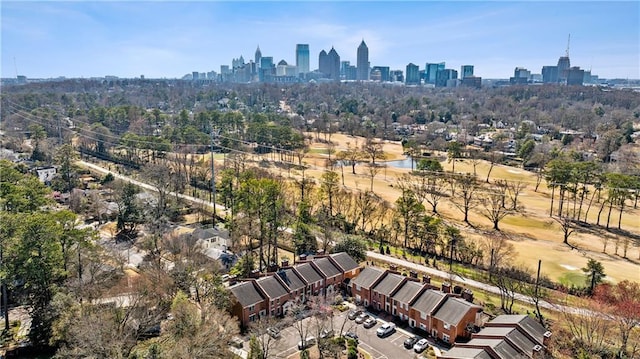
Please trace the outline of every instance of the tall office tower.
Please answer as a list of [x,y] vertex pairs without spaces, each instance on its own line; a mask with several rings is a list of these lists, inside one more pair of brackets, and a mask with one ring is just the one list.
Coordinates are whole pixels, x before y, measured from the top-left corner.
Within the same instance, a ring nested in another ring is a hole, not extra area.
[[557,83],[558,81],[558,67],[556,66],[543,66],[542,71],[543,83]]
[[254,61],[256,65],[256,70],[260,68],[261,62],[262,54],[260,50],[259,46],[259,44],[255,53]]
[[357,50],[357,80],[364,81],[369,80],[369,55],[368,48],[363,39]]
[[325,50],[323,48],[319,54],[318,62],[319,66],[318,69],[320,73],[327,74],[328,72],[328,63],[327,54]]
[[372,69],[372,71],[379,71],[380,75],[380,81],[383,82],[389,82],[390,80],[390,70],[388,66],[374,66]]
[[420,81],[419,66],[412,63],[409,63],[406,67],[406,71],[405,84],[410,85],[419,85]]
[[452,80],[457,80],[457,71],[450,69],[441,69],[436,72],[436,76],[435,87],[455,87],[455,81]]
[[557,66],[558,72],[558,82],[565,83],[566,83],[568,75],[568,72],[570,68],[570,60],[568,56],[563,56],[559,58]]
[[461,68],[461,78],[463,79],[467,77],[472,77],[474,74],[474,66],[472,65],[462,65]]
[[352,80],[350,81],[356,80],[357,74],[357,70],[355,66],[351,65],[349,61],[341,61],[341,67],[340,72],[341,74],[341,78],[345,80]]
[[567,85],[573,85],[582,86],[584,82],[585,71],[581,69],[579,68],[581,67],[571,67],[567,72]]
[[433,84],[435,85],[437,72],[440,70],[444,70],[445,68],[445,62],[440,62],[442,63],[426,63],[425,68],[425,73],[426,83]]
[[261,57],[261,60],[259,72],[259,80],[262,82],[272,82],[275,74],[275,67],[273,61],[273,57]]
[[310,72],[310,59],[309,44],[296,44],[296,63],[298,74]]
[[336,80],[340,80],[340,57],[336,50],[332,47],[327,56],[328,73],[327,74],[330,79]]

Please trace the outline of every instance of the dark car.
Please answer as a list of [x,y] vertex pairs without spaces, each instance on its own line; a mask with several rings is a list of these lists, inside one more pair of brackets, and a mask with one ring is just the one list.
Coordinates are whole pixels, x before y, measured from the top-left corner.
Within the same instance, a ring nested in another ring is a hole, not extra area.
[[345,337],[350,338],[356,341],[356,342],[358,341],[358,337],[356,333],[351,331],[349,331],[344,334]]
[[412,349],[415,344],[421,339],[419,336],[408,337],[404,342],[404,347],[407,349]]
[[363,312],[360,310],[351,310],[348,315],[348,319],[353,320],[354,320]]

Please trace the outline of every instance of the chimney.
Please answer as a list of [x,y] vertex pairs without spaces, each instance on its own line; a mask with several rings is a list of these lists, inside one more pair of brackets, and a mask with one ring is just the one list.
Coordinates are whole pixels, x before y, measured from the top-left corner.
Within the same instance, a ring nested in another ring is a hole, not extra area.
[[455,286],[454,287],[453,292],[456,294],[460,295],[462,293],[462,289],[463,289],[461,286],[457,285]]
[[281,261],[281,268],[285,268],[289,266],[289,261],[288,259],[284,259],[282,260]]
[[472,290],[466,289],[462,292],[462,296],[467,302],[472,303],[473,303],[473,301],[474,295]]
[[417,271],[411,270],[409,273],[411,278],[416,278],[416,279],[418,278],[418,274]]
[[443,293],[451,293],[451,284],[447,282],[443,282],[442,285],[441,289]]
[[426,284],[430,284],[431,281],[431,277],[426,275],[424,275],[422,279],[422,282]]
[[299,258],[300,262],[305,262],[307,259],[307,255],[305,254],[300,254]]
[[391,271],[393,271],[397,272],[397,265],[391,264],[390,263],[389,267]]
[[249,277],[252,278],[258,278],[260,277],[260,273],[259,270],[255,269],[253,270],[249,273]]

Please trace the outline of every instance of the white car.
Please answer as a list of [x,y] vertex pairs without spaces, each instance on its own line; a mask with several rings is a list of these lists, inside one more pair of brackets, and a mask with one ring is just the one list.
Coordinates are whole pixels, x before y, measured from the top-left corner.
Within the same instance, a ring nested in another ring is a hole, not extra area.
[[421,339],[413,346],[413,350],[417,353],[420,353],[427,349],[429,345],[427,339]]
[[378,337],[385,337],[394,333],[396,329],[396,325],[392,323],[385,323],[377,329],[377,333],[376,331]]
[[299,350],[303,350],[312,346],[315,345],[316,341],[316,338],[311,336],[309,337],[307,337],[305,342],[303,346],[303,341],[299,341],[297,345]]

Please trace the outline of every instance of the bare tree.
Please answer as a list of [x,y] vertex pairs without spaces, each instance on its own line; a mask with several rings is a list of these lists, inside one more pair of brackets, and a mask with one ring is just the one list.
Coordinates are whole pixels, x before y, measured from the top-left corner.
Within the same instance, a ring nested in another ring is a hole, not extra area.
[[254,338],[256,343],[259,348],[258,353],[253,353],[255,359],[267,359],[278,358],[277,353],[285,350],[285,345],[279,337],[272,336],[269,332],[270,328],[274,328],[279,331],[283,326],[281,321],[272,317],[263,317],[252,323],[249,329],[249,335]]
[[470,210],[478,205],[476,197],[476,192],[478,188],[475,177],[473,177],[469,174],[461,176],[455,176],[454,180],[459,190],[459,195],[452,199],[453,204],[464,214],[464,222],[469,224],[468,215]]
[[490,189],[490,190],[479,199],[482,206],[481,214],[492,222],[494,230],[499,231],[499,222],[507,216],[513,213],[513,211],[504,207],[504,204],[506,193],[498,188]]

